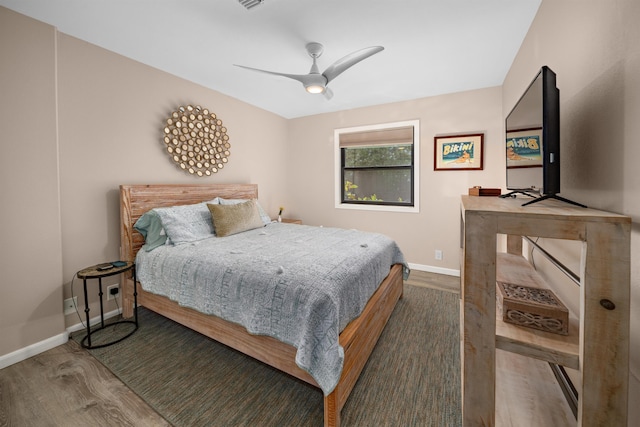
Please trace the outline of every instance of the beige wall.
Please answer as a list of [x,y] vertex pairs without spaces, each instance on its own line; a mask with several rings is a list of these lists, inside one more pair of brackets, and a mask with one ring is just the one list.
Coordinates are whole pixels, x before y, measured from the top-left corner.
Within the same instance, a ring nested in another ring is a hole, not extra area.
[[[397,240],[409,263],[424,269],[451,273],[459,270],[458,254],[460,249],[459,234],[459,211],[460,195],[466,193],[471,186],[501,187],[504,181],[503,126],[502,119],[501,88],[484,89],[314,116],[290,120],[289,131],[288,197],[291,201],[291,210],[308,224],[345,227],[384,233]],[[333,130],[339,128],[420,119],[420,213],[402,213],[338,209],[334,208],[335,192],[334,149]],[[471,133],[484,132],[484,171],[434,171],[434,136],[455,133]],[[435,261],[435,249],[443,250],[443,260]]]
[[[628,215],[633,219],[631,250],[631,309],[629,425],[640,418],[640,343],[640,199],[640,178],[637,161],[640,156],[640,147],[637,136],[640,131],[640,28],[637,24],[640,13],[640,3],[636,0],[580,1],[570,0],[544,0],[503,85],[504,113],[509,111],[541,65],[548,65],[557,73],[561,99],[562,175],[562,195],[597,208]],[[544,243],[558,258],[578,272],[579,248],[556,241]],[[577,301],[577,289],[544,264],[538,255],[539,265],[555,283],[562,283],[559,291],[567,296],[569,301]]]
[[2,120],[0,167],[2,202],[0,228],[2,245],[0,260],[0,356],[60,334],[65,329],[62,314],[62,271],[60,219],[58,184],[55,73],[55,30],[51,27],[42,25],[21,15],[0,8],[0,116]]

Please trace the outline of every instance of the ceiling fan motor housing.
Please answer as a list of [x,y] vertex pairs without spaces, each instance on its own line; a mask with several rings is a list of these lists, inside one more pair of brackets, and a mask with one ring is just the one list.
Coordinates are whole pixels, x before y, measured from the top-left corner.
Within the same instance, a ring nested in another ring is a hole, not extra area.
[[322,54],[324,49],[322,44],[315,42],[311,42],[306,45],[306,49],[309,55],[314,59],[320,57]]

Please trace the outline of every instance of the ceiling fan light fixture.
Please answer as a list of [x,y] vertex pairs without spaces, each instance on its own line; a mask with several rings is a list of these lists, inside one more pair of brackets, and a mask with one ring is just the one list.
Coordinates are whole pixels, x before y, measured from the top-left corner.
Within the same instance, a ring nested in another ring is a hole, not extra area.
[[325,87],[320,85],[314,84],[306,86],[305,87],[305,88],[308,93],[315,94],[320,94],[324,92],[325,91]]
[[[302,83],[308,93],[315,94],[320,94],[326,91],[327,79],[321,74],[312,70],[312,71],[302,79]],[[314,68],[315,66],[315,58],[314,60]]]

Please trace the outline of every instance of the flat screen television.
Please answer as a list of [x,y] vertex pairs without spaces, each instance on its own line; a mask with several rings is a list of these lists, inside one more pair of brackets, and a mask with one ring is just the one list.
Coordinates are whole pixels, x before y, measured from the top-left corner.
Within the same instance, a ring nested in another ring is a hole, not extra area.
[[534,198],[522,205],[527,205],[551,198],[561,200],[578,206],[582,205],[559,196],[560,190],[560,113],[559,90],[556,86],[556,75],[548,66],[543,66],[509,114],[505,121],[506,139],[506,181],[508,193],[501,197],[515,196],[521,194]]

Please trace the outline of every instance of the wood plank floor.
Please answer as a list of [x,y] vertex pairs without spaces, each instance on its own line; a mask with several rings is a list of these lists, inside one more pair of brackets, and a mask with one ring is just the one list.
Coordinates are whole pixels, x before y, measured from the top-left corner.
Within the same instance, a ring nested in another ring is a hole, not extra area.
[[[142,426],[170,426],[167,422],[102,365],[74,341],[70,341],[65,344],[16,364],[0,370],[0,426]],[[496,389],[498,406],[497,424],[504,426],[562,426],[575,425],[561,392],[550,371],[544,365],[528,359],[521,361],[508,359],[521,356],[500,352],[497,363],[498,372]],[[428,287],[459,293],[460,278],[413,270],[406,284]],[[537,373],[532,376],[523,373],[533,363]],[[551,404],[558,410],[547,410]],[[538,415],[531,416],[532,411]]]
[[167,422],[93,357],[73,340],[69,340],[67,343],[18,363],[0,370],[0,426],[66,426],[70,427],[103,426],[170,426]]

